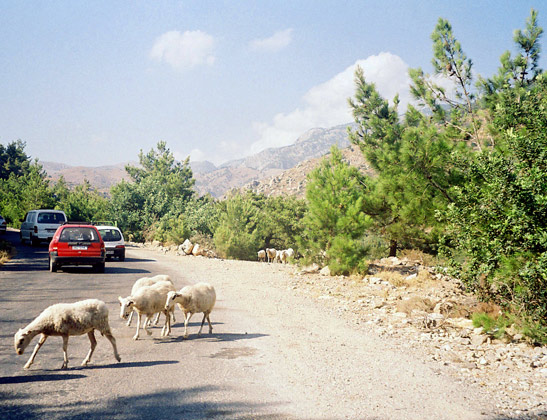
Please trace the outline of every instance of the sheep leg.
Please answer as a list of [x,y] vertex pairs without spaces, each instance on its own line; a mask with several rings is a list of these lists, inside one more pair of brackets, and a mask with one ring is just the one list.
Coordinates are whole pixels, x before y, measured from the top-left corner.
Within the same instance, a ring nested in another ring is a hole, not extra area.
[[174,324],[176,322],[175,313],[175,307],[173,306],[170,312],[171,312],[171,324]]
[[161,313],[162,312],[158,312],[154,321],[154,325],[158,325]]
[[139,332],[141,325],[141,316],[140,312],[137,312],[137,322],[136,333],[133,338],[134,340],[138,340],[139,338]]
[[197,335],[200,336],[201,334],[202,329],[206,318],[206,315],[205,312],[201,323],[201,325]]
[[40,337],[39,341],[35,347],[33,352],[31,356],[27,362],[24,366],[24,369],[29,369],[30,367],[33,363],[36,355],[38,351],[44,343],[46,340],[48,336],[42,333]]
[[130,314],[126,325],[129,326],[131,325],[134,311],[133,310]]
[[152,335],[152,332],[146,328],[150,325],[150,324],[152,316],[148,314],[146,320],[143,325],[143,329],[146,331],[147,335]]
[[185,316],[185,327],[184,331],[183,338],[187,338],[188,337],[187,326],[193,314],[191,313],[187,313]]
[[209,312],[207,315],[207,319],[209,327],[209,334],[212,334],[213,330],[212,324],[210,320]]
[[165,312],[164,310],[165,318],[165,324],[162,330],[161,336],[167,336],[169,335],[171,331],[170,322],[171,318],[170,317],[170,310],[166,310]]
[[117,361],[120,362],[121,362],[121,357],[120,357],[118,352],[117,349],[116,341],[114,337],[110,331],[106,332],[103,333],[103,334],[111,343],[114,351],[114,355]]
[[96,347],[97,343],[96,339],[94,335],[94,330],[91,330],[88,334],[91,346],[89,351],[86,357],[83,361],[81,365],[83,366],[87,366]]
[[63,335],[62,337],[63,341],[63,345],[64,361],[62,366],[61,369],[67,369],[68,367],[68,355],[67,351],[69,335]]

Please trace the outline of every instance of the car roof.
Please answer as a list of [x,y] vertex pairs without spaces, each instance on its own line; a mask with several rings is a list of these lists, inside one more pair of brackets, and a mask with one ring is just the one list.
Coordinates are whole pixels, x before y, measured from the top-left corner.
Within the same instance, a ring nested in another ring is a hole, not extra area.
[[111,229],[120,230],[119,228],[115,226],[105,225],[100,225],[95,227],[98,229]]
[[88,223],[81,222],[83,223],[73,222],[69,222],[59,226],[62,227],[80,227],[97,228],[93,225]]

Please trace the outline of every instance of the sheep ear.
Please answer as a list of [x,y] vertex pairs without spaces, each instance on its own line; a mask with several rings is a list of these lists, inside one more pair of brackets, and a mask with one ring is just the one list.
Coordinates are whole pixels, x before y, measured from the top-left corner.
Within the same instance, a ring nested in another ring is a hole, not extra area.
[[118,298],[120,305],[123,303],[123,298],[120,296],[118,296]]

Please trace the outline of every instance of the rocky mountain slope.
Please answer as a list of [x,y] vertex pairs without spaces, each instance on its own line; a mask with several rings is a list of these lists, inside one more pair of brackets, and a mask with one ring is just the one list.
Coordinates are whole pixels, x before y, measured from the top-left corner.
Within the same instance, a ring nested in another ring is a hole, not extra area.
[[[267,194],[294,194],[302,197],[304,191],[307,173],[319,163],[321,157],[328,153],[332,145],[347,149],[344,153],[348,161],[364,170],[368,170],[360,152],[351,148],[347,133],[348,124],[327,129],[317,128],[308,131],[298,138],[294,144],[277,148],[270,148],[248,157],[227,162],[218,167],[207,161],[190,162],[196,182],[195,187],[200,196],[207,194],[220,198],[233,189],[250,188],[257,192]],[[63,176],[70,187],[80,184],[86,179],[101,192],[107,194],[111,186],[128,177],[125,168],[126,163],[110,166],[93,167],[73,166],[51,162],[41,162],[48,176],[54,181]]]

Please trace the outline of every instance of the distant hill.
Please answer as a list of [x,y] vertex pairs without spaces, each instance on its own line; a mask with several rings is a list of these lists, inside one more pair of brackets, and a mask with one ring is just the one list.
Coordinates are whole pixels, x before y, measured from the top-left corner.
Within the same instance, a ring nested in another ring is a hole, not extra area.
[[[287,193],[301,195],[306,172],[319,162],[318,158],[328,153],[332,145],[338,145],[342,150],[350,145],[347,133],[348,124],[327,129],[317,128],[308,131],[298,138],[293,145],[276,148],[270,148],[248,157],[227,162],[218,167],[207,161],[191,161],[190,164],[196,181],[195,188],[199,196],[208,194],[218,198],[224,196],[226,192],[243,187],[270,194]],[[117,165],[96,167],[71,166],[52,162],[40,162],[48,175],[54,181],[63,176],[70,187],[81,183],[86,179],[102,193],[108,193],[111,187],[123,179],[130,180],[124,168],[128,163],[136,166],[135,162],[121,163]],[[356,161],[361,152],[348,150],[348,161]],[[364,161],[355,165],[365,165]]]
[[122,163],[115,165],[102,166],[98,167],[74,166],[52,162],[45,162],[39,161],[51,180],[56,181],[63,176],[69,187],[73,187],[84,182],[84,180],[88,180],[93,187],[97,188],[98,191],[105,194],[109,193],[111,186],[119,182],[123,179],[128,180],[129,178],[125,170],[126,163]]

